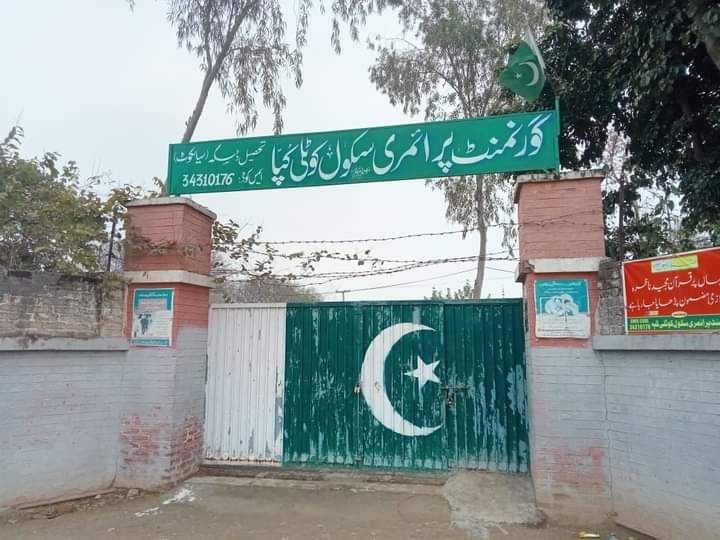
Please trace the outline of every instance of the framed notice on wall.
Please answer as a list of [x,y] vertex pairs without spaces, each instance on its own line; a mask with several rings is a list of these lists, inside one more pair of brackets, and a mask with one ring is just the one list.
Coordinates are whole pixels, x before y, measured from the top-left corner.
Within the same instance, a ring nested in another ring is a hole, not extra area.
[[588,281],[584,279],[555,279],[551,280],[537,279],[534,285],[534,294],[536,319],[535,334],[537,338],[590,338],[590,321],[589,310]]
[[626,328],[629,333],[652,333],[698,331],[720,331],[720,248],[709,249],[633,261],[623,262],[623,282],[626,316]]
[[174,289],[168,288],[164,289],[134,289],[133,304],[133,313],[131,345],[147,346],[170,347],[172,340],[173,304]]

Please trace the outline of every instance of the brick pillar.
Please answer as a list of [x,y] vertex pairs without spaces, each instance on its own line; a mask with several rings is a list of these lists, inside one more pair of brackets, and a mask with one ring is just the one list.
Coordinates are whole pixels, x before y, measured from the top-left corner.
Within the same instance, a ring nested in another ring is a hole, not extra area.
[[[120,450],[116,482],[118,486],[156,488],[174,484],[196,471],[201,456],[209,297],[212,281],[209,276],[210,266],[212,225],[216,217],[214,213],[186,198],[177,196],[134,201],[128,204],[125,275],[129,280],[126,328],[126,334],[131,340],[123,382],[124,405],[121,419]],[[138,345],[137,340],[142,338],[137,315],[133,315],[133,302],[137,291],[146,296],[149,289],[172,289],[172,319],[169,345]]]
[[[520,259],[517,281],[522,281],[527,314],[527,356],[531,454],[531,468],[538,504],[552,519],[591,523],[606,520],[611,512],[609,453],[604,396],[604,376],[602,367],[592,348],[592,336],[596,333],[598,297],[598,268],[605,256],[601,186],[603,175],[598,170],[548,175],[527,175],[519,177],[515,199],[518,209]],[[571,317],[570,321],[590,321],[586,336],[581,324],[574,326],[561,316],[550,313],[557,309],[556,298],[572,298],[572,302],[582,310],[584,302],[576,301],[586,283],[588,298],[585,318]],[[535,301],[536,290],[541,298],[538,311]]]

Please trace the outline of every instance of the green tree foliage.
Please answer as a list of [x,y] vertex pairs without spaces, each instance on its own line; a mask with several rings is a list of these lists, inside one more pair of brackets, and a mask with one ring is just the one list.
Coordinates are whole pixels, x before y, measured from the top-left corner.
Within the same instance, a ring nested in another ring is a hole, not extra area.
[[305,287],[269,277],[271,278],[258,278],[239,281],[223,281],[218,284],[217,288],[213,290],[213,302],[220,303],[248,303],[271,302],[319,302],[324,298],[311,287]]
[[[558,22],[547,29],[541,46],[555,89],[561,100],[563,127],[561,159],[564,166],[570,168],[586,166],[601,159],[611,125],[627,139],[628,197],[636,199],[640,190],[649,188],[658,193],[673,193],[677,187],[687,227],[702,230],[717,228],[720,220],[720,64],[718,53],[720,30],[720,5],[714,0],[625,0],[618,2],[603,0],[547,0]],[[554,97],[548,89],[538,107],[547,107]],[[610,204],[617,199],[617,191],[609,192]]]
[[686,251],[695,248],[697,238],[692,229],[683,225],[677,202],[680,198],[676,184],[668,183],[661,189],[624,189],[624,230],[621,238],[619,222],[620,216],[619,196],[622,183],[633,185],[633,173],[627,148],[628,140],[611,127],[602,160],[606,174],[604,186],[604,209],[606,232],[606,247],[607,255],[618,260],[649,257],[674,252]]
[[14,127],[0,145],[0,265],[6,269],[55,271],[69,273],[99,270],[98,249],[107,238],[105,227],[106,217],[103,212],[103,202],[97,194],[80,182],[78,168],[73,161],[61,167],[58,162],[59,156],[53,153],[47,153],[40,159],[22,159],[19,154],[22,132],[21,127]]
[[[60,166],[60,156],[56,153],[47,153],[41,158],[25,159],[20,154],[23,130],[17,125],[0,144],[0,267],[15,270],[60,272],[70,274],[104,270],[109,266],[111,270],[122,270],[122,239],[124,235],[126,210],[123,204],[130,200],[158,196],[160,191],[147,191],[134,185],[109,186],[104,184],[107,179],[103,176],[96,176],[81,180],[77,164],[72,161]],[[159,187],[160,181],[154,178],[155,185]]]
[[[25,159],[19,155],[24,130],[17,125],[0,144],[0,268],[33,271],[52,271],[70,274],[103,270],[108,267],[112,270],[122,270],[123,240],[126,234],[125,220],[127,212],[125,206],[128,201],[160,196],[162,183],[158,178],[153,179],[156,189],[146,190],[137,185],[104,186],[105,177],[97,176],[81,181],[78,166],[72,160],[62,167],[59,163],[60,157],[57,153],[47,153],[40,159]],[[213,228],[213,251],[216,261],[238,261],[251,277],[272,280],[273,253],[252,260],[259,244],[260,228],[247,236],[242,236],[243,228],[231,220],[227,222],[216,221]]]
[[[505,66],[508,46],[519,39],[528,26],[537,27],[543,19],[543,13],[538,3],[531,0],[509,0],[502,2],[486,0],[419,0],[403,3],[397,14],[405,32],[403,38],[387,40],[379,37],[371,44],[378,52],[369,77],[394,105],[400,105],[407,114],[422,114],[429,120],[483,116],[503,111],[515,102],[515,97],[500,89],[496,73]],[[469,177],[457,177],[431,181],[430,185],[444,193],[447,205],[446,218],[462,225],[467,230],[478,230],[480,238],[477,271],[474,287],[474,297],[480,297],[484,275],[484,260],[486,252],[488,224],[506,216],[511,207],[508,195],[511,178],[506,175],[480,175]],[[505,245],[511,245],[514,228],[506,228]]]
[[[291,6],[295,22],[294,39],[288,41],[286,13],[282,2],[278,0],[167,0],[169,21],[175,29],[179,45],[198,57],[203,75],[203,79],[195,106],[186,124],[182,142],[191,140],[204,108],[210,89],[215,85],[227,103],[229,111],[237,116],[238,132],[243,133],[257,125],[259,104],[270,109],[274,115],[275,131],[280,132],[283,124],[282,114],[286,101],[282,85],[284,77],[289,76],[299,88],[302,82],[302,49],[306,43],[312,0],[299,0]],[[340,22],[348,22],[351,38],[357,39],[359,26],[363,24],[369,14],[385,5],[387,0],[333,0],[330,5],[332,16],[332,46],[340,53]],[[326,9],[323,0],[319,3],[322,13]],[[132,7],[136,0],[127,0]]]

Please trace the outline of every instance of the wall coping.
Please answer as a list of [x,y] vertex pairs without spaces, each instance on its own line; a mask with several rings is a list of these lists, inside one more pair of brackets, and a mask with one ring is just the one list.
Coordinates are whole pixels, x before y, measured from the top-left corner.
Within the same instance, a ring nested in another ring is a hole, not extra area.
[[197,273],[184,270],[141,270],[137,271],[125,271],[123,274],[126,279],[129,279],[132,284],[153,284],[182,283],[209,288],[216,288],[216,283],[213,277]]
[[515,270],[515,282],[524,282],[526,275],[531,273],[536,274],[575,273],[599,272],[600,264],[607,258],[603,257],[576,257],[574,258],[532,258],[525,261],[520,261]]
[[584,180],[603,179],[605,176],[605,171],[602,169],[586,169],[588,170],[570,171],[555,173],[546,173],[526,174],[517,176],[517,182],[514,194],[514,203],[518,204],[522,185],[530,183],[544,183],[549,182],[572,181]]
[[186,197],[180,197],[174,196],[172,197],[164,197],[140,199],[125,203],[125,207],[138,207],[162,205],[171,205],[176,204],[189,206],[190,207],[206,216],[212,220],[216,220],[217,216],[214,212],[190,199]]
[[0,352],[13,351],[127,351],[129,347],[128,339],[121,337],[102,337],[82,339],[82,338],[59,337],[34,339],[28,336],[22,337],[0,337]]
[[648,335],[612,335],[594,336],[593,341],[593,348],[597,351],[646,351],[650,350],[667,351],[720,351],[720,334],[698,334]]

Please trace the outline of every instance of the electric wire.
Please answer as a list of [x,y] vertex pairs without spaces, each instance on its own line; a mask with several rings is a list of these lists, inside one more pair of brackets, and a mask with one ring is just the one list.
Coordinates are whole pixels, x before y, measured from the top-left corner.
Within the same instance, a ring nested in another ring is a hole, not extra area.
[[[419,238],[458,234],[477,232],[479,228],[475,227],[473,228],[444,231],[418,233],[380,237],[375,237],[344,239],[317,239],[269,241],[258,241],[259,244],[276,245],[305,244],[335,244],[380,242]],[[604,227],[596,223],[575,221],[566,219],[565,218],[581,215],[591,215],[595,213],[584,211],[573,212],[539,220],[530,220],[519,223],[509,221],[489,223],[486,227],[513,226],[511,227],[535,225],[542,226],[554,223],[564,223],[591,228],[604,229]]]

